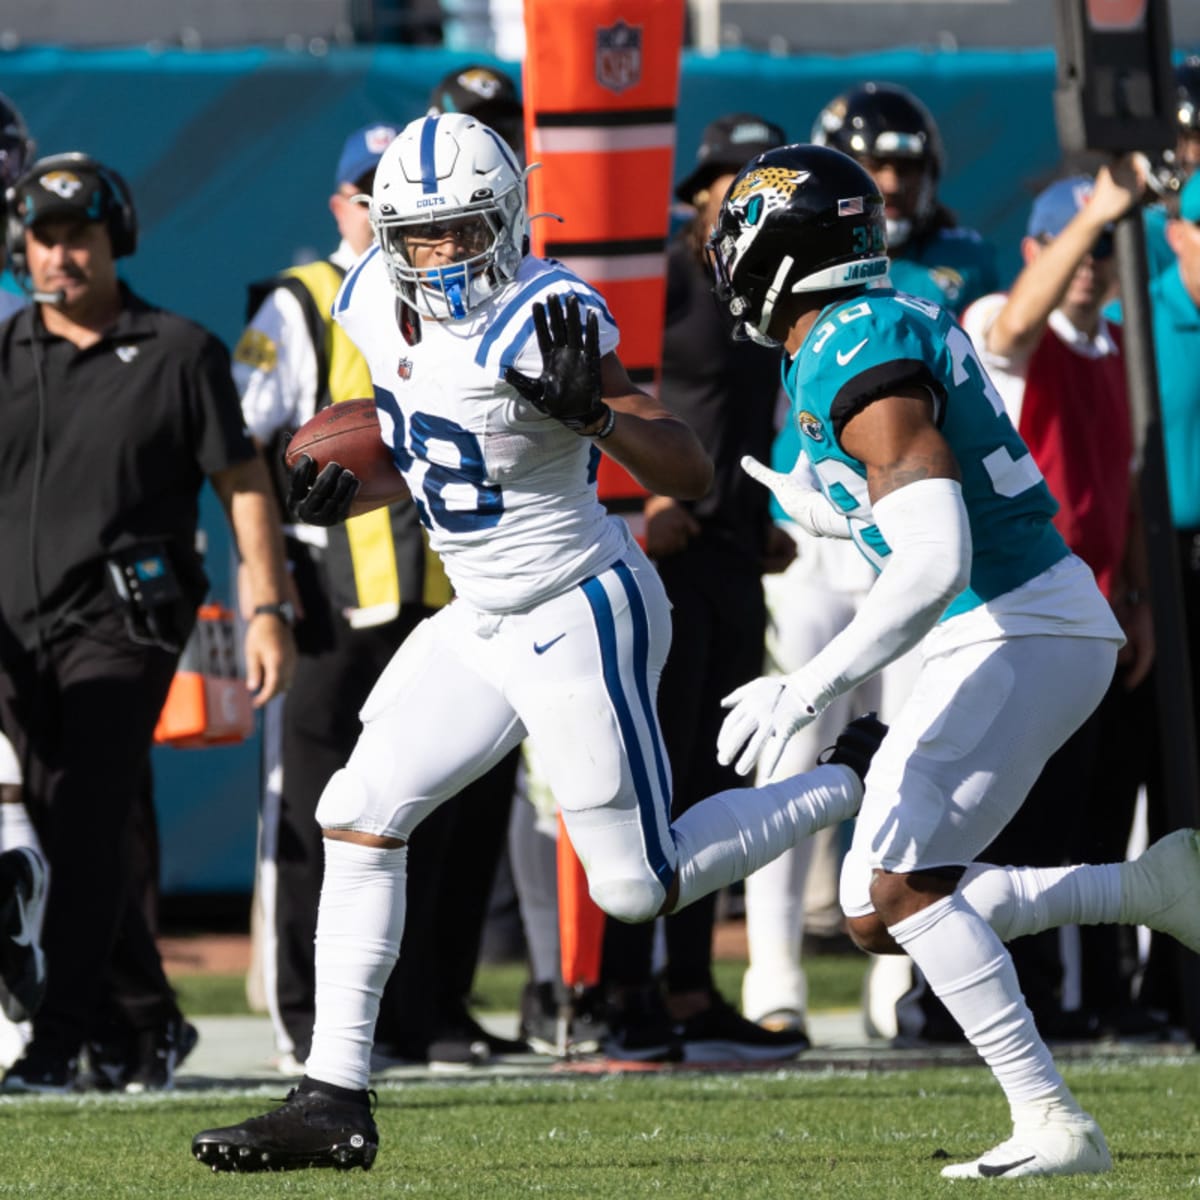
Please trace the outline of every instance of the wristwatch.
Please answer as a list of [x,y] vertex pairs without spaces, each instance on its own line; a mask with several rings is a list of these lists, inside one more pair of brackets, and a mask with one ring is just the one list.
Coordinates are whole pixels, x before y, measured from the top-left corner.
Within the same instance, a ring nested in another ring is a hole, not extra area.
[[264,615],[276,616],[290,628],[295,625],[296,615],[294,606],[288,601],[257,605],[253,611],[253,616]]

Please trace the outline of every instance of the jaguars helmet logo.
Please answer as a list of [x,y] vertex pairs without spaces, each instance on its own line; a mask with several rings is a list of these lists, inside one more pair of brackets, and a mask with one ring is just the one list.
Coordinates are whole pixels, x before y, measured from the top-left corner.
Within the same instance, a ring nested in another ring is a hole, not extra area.
[[473,67],[459,74],[456,78],[456,82],[465,90],[477,96],[483,101],[490,101],[496,99],[500,94],[504,85],[495,72],[483,67]]
[[[736,269],[736,265],[750,248],[768,214],[787,205],[797,189],[811,177],[810,171],[768,166],[752,168],[734,182],[724,204],[737,217],[737,236],[727,236],[721,240],[720,251],[730,277]],[[736,316],[738,309],[730,308]]]
[[801,433],[813,441],[819,443],[824,442],[826,437],[822,422],[813,413],[803,409],[796,417],[796,422]]
[[727,200],[731,206],[745,208],[747,220],[750,224],[757,224],[764,213],[785,205],[799,187],[810,178],[811,172],[774,166],[755,168],[735,182]]
[[947,300],[954,301],[958,299],[962,292],[965,281],[961,272],[951,267],[945,266],[940,266],[932,269],[930,273],[933,279]]
[[84,185],[83,180],[71,171],[59,170],[50,172],[39,177],[38,182],[43,189],[69,201],[79,193]]

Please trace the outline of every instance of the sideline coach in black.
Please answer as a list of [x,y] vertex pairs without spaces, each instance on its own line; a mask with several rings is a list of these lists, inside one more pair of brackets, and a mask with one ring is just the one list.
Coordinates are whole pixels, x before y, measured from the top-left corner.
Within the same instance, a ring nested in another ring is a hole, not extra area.
[[135,925],[141,965],[163,982],[161,1004],[129,1003],[128,1024],[154,1043],[140,1087],[169,1087],[178,1017],[153,940],[129,893],[122,841],[134,798],[147,777],[153,730],[207,581],[195,549],[199,493],[207,476],[225,507],[243,560],[255,609],[245,637],[246,680],[259,706],[288,686],[294,658],[279,521],[264,467],[244,429],[226,350],[206,330],[137,298],[117,277],[115,260],[136,250],[137,224],[132,198],[117,173],[85,155],[68,154],[36,161],[7,193],[6,243],[10,264],[34,302],[0,326],[0,725],[12,736],[25,767],[26,798],[51,866],[43,939],[47,960],[47,990],[24,1055],[5,1075],[5,1090],[66,1090],[75,1085],[78,1055],[109,992],[114,942],[121,935],[123,955]]

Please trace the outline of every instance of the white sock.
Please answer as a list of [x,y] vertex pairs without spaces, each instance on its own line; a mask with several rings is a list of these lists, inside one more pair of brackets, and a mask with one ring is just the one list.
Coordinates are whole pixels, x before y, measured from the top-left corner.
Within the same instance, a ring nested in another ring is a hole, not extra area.
[[44,858],[38,837],[30,819],[24,803],[0,803],[0,853],[21,847],[27,847],[37,852],[44,862]]
[[806,1010],[806,978],[801,966],[801,952],[804,927],[804,886],[812,853],[813,838],[806,838],[745,879],[745,924],[749,963],[742,980],[742,1009],[747,1018],[757,1021],[777,1011],[792,1010],[803,1016]]
[[888,927],[891,934],[922,971],[934,991],[992,1071],[1015,1112],[1022,1104],[1050,1097],[1062,1098],[1065,1103],[1075,1104],[1034,1025],[1033,1019],[1022,995],[1012,961],[996,933],[957,892]]
[[671,826],[678,855],[679,897],[675,912],[702,896],[745,877],[819,829],[854,815],[861,804],[863,787],[856,774],[844,764],[829,764],[790,778],[754,788],[734,788],[707,798],[688,810]]
[[985,920],[1003,941],[1057,927],[1074,924],[1090,925],[1114,923],[1120,920],[1121,864],[1082,865],[1056,868],[1015,868],[976,863],[967,868],[958,891],[970,906]]
[[312,1048],[306,1062],[307,1077],[354,1090],[365,1089],[368,1083],[374,1031],[383,989],[398,956],[405,920],[407,845],[392,849],[369,847],[347,841],[324,839],[325,863],[315,942],[316,1008]]

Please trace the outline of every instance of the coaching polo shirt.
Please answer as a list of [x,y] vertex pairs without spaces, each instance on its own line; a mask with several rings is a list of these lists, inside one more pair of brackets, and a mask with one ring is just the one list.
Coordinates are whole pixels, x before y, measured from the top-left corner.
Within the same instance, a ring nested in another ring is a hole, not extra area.
[[[214,336],[190,321],[152,306],[122,287],[122,311],[115,325],[94,345],[83,350],[47,332],[32,306],[0,326],[0,600],[0,623],[26,649],[35,643],[35,614],[40,607],[43,637],[55,637],[111,604],[104,562],[110,552],[143,539],[165,539],[186,589],[197,602],[207,586],[194,549],[199,494],[206,476],[253,457],[254,447],[244,428],[226,349]],[[44,431],[42,456],[35,453],[39,421]]]

